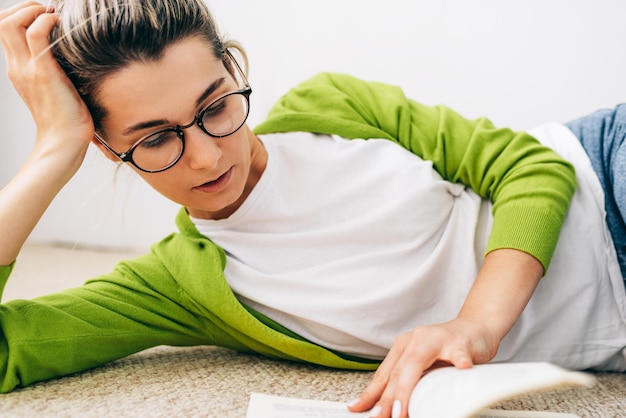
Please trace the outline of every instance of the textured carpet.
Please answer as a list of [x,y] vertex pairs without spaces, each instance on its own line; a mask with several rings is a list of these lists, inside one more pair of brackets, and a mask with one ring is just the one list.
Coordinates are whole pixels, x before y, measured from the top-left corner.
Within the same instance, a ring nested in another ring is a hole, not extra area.
[[[316,399],[347,401],[353,399],[371,378],[371,373],[339,371],[263,358],[259,356],[239,354],[228,350],[211,347],[179,348],[157,347],[96,369],[72,376],[31,386],[0,397],[0,417],[244,417],[251,392],[256,392]],[[626,374],[599,374],[597,386],[589,388],[547,392],[527,396],[501,404],[502,409],[542,410],[575,413],[582,417],[626,417]]]
[[[285,396],[340,401],[351,401],[371,380],[372,373],[339,371],[306,365],[270,360],[259,356],[239,354],[229,350],[211,347],[176,348],[170,347],[156,347],[102,367],[64,378],[38,384],[0,396],[0,417],[244,417],[251,391]],[[18,297],[29,297],[78,284],[99,272],[106,272],[118,259],[129,254],[42,247],[26,247],[15,270],[5,294],[5,300]],[[626,417],[626,374],[606,374],[598,374],[595,387],[529,395],[501,404],[502,409],[542,410],[574,413],[582,417]],[[73,268],[68,267],[69,259],[74,260]]]

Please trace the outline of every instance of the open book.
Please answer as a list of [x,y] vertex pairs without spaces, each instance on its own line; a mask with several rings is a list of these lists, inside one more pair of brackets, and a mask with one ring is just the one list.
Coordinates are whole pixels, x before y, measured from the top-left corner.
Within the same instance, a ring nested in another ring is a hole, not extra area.
[[[460,370],[453,367],[446,367],[433,370],[424,375],[412,393],[409,406],[409,417],[464,418],[470,417],[483,418],[571,418],[578,416],[574,414],[539,411],[508,411],[491,409],[499,403],[523,394],[541,391],[592,385],[595,380],[592,375],[567,370],[548,363],[500,363],[475,366],[469,369]],[[368,417],[367,413],[349,413],[346,403],[291,398],[253,393],[248,408],[246,418],[335,418]]]

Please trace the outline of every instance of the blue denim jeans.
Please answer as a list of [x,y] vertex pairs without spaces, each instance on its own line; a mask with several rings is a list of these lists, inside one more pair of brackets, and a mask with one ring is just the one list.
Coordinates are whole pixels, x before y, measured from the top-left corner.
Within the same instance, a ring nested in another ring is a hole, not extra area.
[[607,223],[615,245],[621,270],[626,283],[626,147],[626,103],[611,109],[600,110],[566,124],[569,129],[577,136],[588,155],[602,185],[605,195],[605,204],[607,215]]

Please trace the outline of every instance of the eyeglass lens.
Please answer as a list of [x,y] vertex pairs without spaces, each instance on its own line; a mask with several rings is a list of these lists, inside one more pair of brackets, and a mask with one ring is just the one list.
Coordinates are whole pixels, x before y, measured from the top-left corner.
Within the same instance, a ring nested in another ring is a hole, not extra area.
[[[141,169],[148,171],[158,171],[173,165],[180,157],[184,148],[184,134],[182,129],[169,128],[150,135],[135,145],[132,151],[132,159],[135,165]],[[239,129],[244,123],[248,114],[248,100],[245,92],[233,92],[215,101],[201,112],[197,121],[201,129],[206,133],[214,137],[222,137],[230,135]]]

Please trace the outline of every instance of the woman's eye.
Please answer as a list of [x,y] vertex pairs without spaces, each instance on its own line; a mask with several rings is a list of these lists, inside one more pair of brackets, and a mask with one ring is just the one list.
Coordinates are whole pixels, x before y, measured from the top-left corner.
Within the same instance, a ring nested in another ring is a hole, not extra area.
[[155,148],[163,146],[170,142],[178,139],[178,134],[174,131],[163,131],[151,135],[141,142],[140,145],[143,148]]
[[222,98],[213,103],[203,111],[203,119],[207,117],[210,117],[219,115],[226,107],[226,98]]

